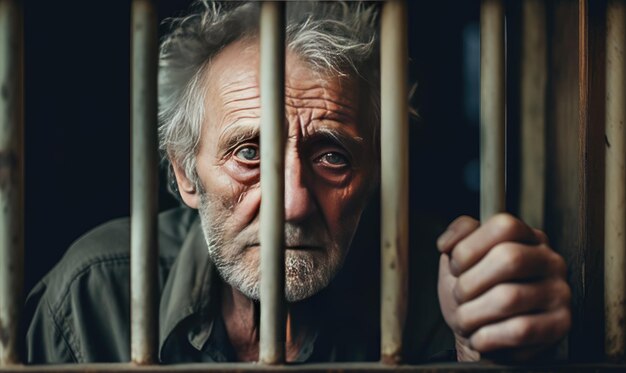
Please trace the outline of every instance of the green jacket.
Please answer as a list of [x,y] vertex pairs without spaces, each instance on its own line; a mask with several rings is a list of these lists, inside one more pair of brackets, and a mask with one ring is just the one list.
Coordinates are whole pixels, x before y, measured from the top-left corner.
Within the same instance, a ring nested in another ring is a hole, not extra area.
[[[26,302],[25,361],[29,363],[106,362],[130,361],[130,253],[130,220],[125,218],[111,221],[93,230],[77,240],[60,261],[32,290]],[[160,294],[159,321],[159,360],[164,363],[235,361],[236,357],[228,339],[218,306],[219,277],[209,258],[196,211],[182,207],[159,214],[159,252],[158,269]],[[305,362],[377,360],[379,351],[378,296],[379,271],[376,257],[377,245],[371,246],[371,238],[360,238],[358,233],[344,268],[330,286],[307,302],[319,312],[319,320],[306,340],[297,361]],[[412,257],[411,285],[413,292],[409,304],[409,317],[405,342],[407,360],[414,362],[453,357],[453,337],[441,319],[436,295],[437,250],[418,250]]]

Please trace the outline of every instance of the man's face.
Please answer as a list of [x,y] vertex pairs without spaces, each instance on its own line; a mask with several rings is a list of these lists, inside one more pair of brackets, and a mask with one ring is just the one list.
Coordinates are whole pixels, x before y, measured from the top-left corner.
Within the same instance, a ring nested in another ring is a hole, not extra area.
[[[373,155],[373,132],[370,119],[360,109],[363,94],[358,83],[345,77],[324,77],[311,69],[295,55],[288,53],[286,58],[285,109],[287,132],[285,151],[285,234],[286,296],[288,301],[295,302],[311,296],[326,286],[341,267],[360,217],[375,181],[377,159]],[[225,281],[253,299],[259,299],[259,250],[260,166],[259,134],[260,118],[258,47],[255,43],[237,42],[228,46],[214,58],[205,78],[206,91],[205,116],[197,157],[197,172],[201,185],[196,197],[182,194],[188,204],[199,209],[211,257]]]

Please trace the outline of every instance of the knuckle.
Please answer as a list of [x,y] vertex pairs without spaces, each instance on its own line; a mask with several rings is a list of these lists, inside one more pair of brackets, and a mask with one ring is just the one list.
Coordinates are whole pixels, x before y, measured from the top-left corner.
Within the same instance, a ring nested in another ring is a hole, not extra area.
[[549,241],[549,239],[546,233],[542,230],[534,228],[533,230],[538,240],[542,243],[547,244]]
[[471,322],[468,316],[469,316],[465,310],[462,306],[457,309],[456,314],[456,325],[455,330],[460,336],[467,337],[470,331],[471,326],[470,324]]
[[467,294],[466,286],[463,283],[463,281],[459,280],[456,284],[453,289],[453,294],[454,298],[457,303],[463,303]]
[[453,260],[459,268],[464,268],[465,264],[469,259],[471,255],[470,248],[465,241],[460,241],[455,247],[451,255]]
[[523,293],[522,289],[518,286],[508,285],[498,285],[496,295],[501,302],[501,311],[506,314],[513,312],[518,308],[521,301],[523,301]]
[[550,330],[551,330],[551,338],[553,341],[557,341],[566,335],[569,331],[571,327],[572,323],[572,319],[571,310],[567,307],[563,307],[555,312],[553,319]]
[[495,215],[492,219],[493,224],[495,229],[501,230],[503,232],[514,232],[522,228],[523,228],[523,223],[519,220],[513,216],[507,213],[502,213]]
[[552,259],[553,267],[557,275],[564,278],[566,276],[567,272],[567,265],[563,257],[557,253],[553,251],[552,252]]
[[523,345],[532,340],[535,332],[532,322],[524,318],[516,320],[516,321],[511,328],[511,339],[515,345]]
[[488,333],[485,328],[481,328],[471,335],[469,339],[470,345],[473,350],[480,352],[484,352],[488,347]]
[[569,306],[571,302],[572,298],[572,293],[568,283],[562,279],[556,281],[555,286],[555,298],[559,300],[559,305]]
[[455,225],[459,224],[472,223],[476,221],[475,219],[467,215],[462,215],[458,217],[449,225]]
[[497,245],[492,250],[498,261],[502,263],[508,267],[513,269],[518,268],[523,265],[525,259],[523,253],[519,250],[515,244],[509,242],[505,242]]
[[545,268],[545,272],[550,275],[554,275],[558,277],[565,278],[567,273],[567,265],[563,257],[549,247],[545,245],[540,245],[538,248],[541,254],[542,262]]

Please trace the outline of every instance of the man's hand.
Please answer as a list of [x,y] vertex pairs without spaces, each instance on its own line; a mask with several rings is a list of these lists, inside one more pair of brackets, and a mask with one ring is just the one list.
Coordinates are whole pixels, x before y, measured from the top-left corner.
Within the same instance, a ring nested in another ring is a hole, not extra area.
[[438,292],[443,316],[455,334],[459,361],[479,361],[481,353],[499,359],[518,361],[528,360],[541,354],[565,336],[571,326],[571,315],[570,306],[571,292],[566,280],[566,265],[563,259],[548,246],[547,237],[543,232],[531,228],[509,214],[498,214],[482,225],[475,219],[465,216],[457,218],[439,238],[437,244],[441,254],[439,271]]

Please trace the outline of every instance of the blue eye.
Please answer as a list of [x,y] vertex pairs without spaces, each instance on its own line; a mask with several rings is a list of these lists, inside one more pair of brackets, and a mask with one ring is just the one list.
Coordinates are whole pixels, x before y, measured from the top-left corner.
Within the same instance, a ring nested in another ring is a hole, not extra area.
[[259,159],[259,150],[257,146],[247,145],[240,148],[235,151],[235,156],[240,159],[246,161],[255,161]]

